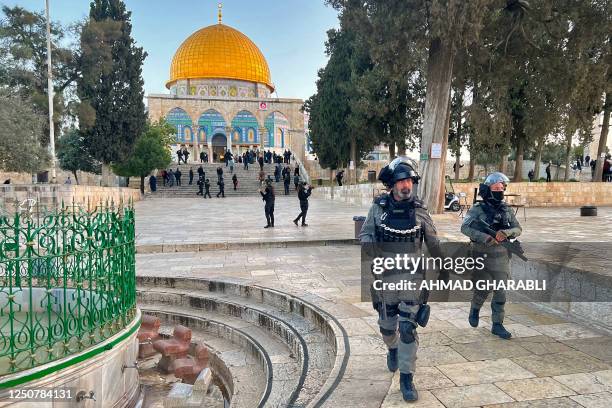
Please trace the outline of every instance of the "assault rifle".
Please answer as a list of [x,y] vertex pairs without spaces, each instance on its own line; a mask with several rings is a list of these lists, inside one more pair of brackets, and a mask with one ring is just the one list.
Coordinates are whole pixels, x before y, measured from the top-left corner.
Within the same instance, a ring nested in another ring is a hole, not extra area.
[[[524,261],[528,261],[528,258],[524,254],[524,250],[518,240],[512,241],[512,242],[507,239],[498,243],[508,250],[510,253],[514,254]],[[491,228],[490,225],[485,222],[478,219],[473,219],[468,225],[490,236],[495,239],[496,235],[496,231]]]

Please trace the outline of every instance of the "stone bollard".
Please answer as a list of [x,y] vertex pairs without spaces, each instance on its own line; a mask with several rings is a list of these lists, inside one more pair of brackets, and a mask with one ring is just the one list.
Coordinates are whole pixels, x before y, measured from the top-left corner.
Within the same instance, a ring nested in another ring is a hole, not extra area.
[[154,349],[161,353],[162,357],[157,366],[166,373],[174,373],[174,363],[177,359],[181,359],[187,356],[190,346],[192,333],[190,329],[181,325],[177,325],[174,329],[172,338],[165,340],[158,340],[153,343]]
[[209,356],[207,348],[204,345],[198,344],[195,348],[193,357],[189,356],[185,358],[177,359],[174,363],[174,374],[177,378],[181,378],[184,383],[194,384],[199,375],[208,365]]
[[151,356],[158,352],[153,347],[153,342],[159,339],[159,330],[161,322],[159,318],[148,315],[142,315],[141,322],[141,326],[138,332],[137,336],[139,343],[138,359],[142,359]]

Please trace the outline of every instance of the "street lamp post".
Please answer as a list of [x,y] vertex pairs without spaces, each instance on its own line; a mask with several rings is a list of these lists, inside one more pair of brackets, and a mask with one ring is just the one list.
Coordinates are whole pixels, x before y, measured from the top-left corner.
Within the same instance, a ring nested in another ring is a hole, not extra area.
[[48,100],[49,108],[48,106],[49,116],[49,147],[51,158],[51,183],[56,183],[56,167],[55,142],[53,116],[53,97],[54,99],[53,90],[52,65],[51,58],[51,37],[50,28],[49,5],[49,0],[45,0],[46,14],[46,25],[47,47],[47,64],[48,86]]

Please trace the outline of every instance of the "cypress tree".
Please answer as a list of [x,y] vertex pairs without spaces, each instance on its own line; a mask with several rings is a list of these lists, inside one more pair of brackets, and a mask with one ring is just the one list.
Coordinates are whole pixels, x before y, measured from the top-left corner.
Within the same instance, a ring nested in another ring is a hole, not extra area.
[[111,163],[123,161],[132,151],[138,137],[145,130],[146,118],[142,73],[142,64],[147,55],[141,47],[137,47],[131,35],[132,27],[130,19],[131,13],[127,11],[124,2],[120,0],[94,0],[90,5],[89,19],[83,28],[81,36],[82,58],[82,75],[78,84],[78,95],[81,101],[79,109],[79,120],[86,147],[94,158],[107,165]]

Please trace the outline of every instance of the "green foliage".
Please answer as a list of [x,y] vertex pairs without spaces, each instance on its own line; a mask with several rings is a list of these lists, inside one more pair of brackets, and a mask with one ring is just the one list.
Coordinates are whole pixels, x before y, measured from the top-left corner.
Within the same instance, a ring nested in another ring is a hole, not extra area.
[[142,65],[146,55],[141,47],[137,47],[131,35],[130,12],[126,11],[125,4],[120,0],[94,0],[91,4],[89,18],[82,30],[81,39],[82,56],[81,61],[82,75],[78,83],[78,95],[81,100],[79,111],[79,121],[88,151],[98,160],[105,163],[121,162],[130,154],[135,142],[146,126],[146,114],[143,100],[144,96],[142,73]]
[[31,102],[22,100],[19,96],[11,96],[0,90],[0,170],[12,172],[35,172],[45,169],[49,162],[49,156],[45,148],[41,146],[40,140],[44,119],[41,115],[33,110]]
[[141,178],[141,188],[144,193],[144,178],[150,174],[153,170],[165,168],[172,163],[170,150],[167,148],[173,141],[173,135],[175,131],[168,123],[162,121],[157,123],[148,124],[145,131],[135,144],[133,151],[124,162],[117,163],[112,166],[114,172],[118,175],[127,177],[136,176]]
[[77,129],[71,129],[59,139],[56,152],[60,167],[64,170],[71,171],[75,178],[77,185],[79,183],[77,171],[91,172],[100,175],[101,169],[100,163],[93,158],[86,149],[84,143],[84,139]]
[[554,143],[546,143],[543,148],[542,153],[542,162],[545,163],[551,162],[554,164],[560,164],[564,162],[566,158],[566,152],[565,148],[562,144]]
[[322,166],[334,169],[346,165],[350,159],[350,151],[351,137],[355,140],[358,160],[375,145],[376,130],[382,128],[378,121],[368,120],[357,112],[363,113],[365,109],[359,105],[364,102],[359,98],[358,83],[364,72],[372,67],[367,55],[355,35],[343,30],[328,30],[327,53],[330,57],[327,66],[319,71],[317,83],[317,93],[305,102],[304,109],[310,114],[309,127],[312,146]]
[[[607,0],[560,1],[553,4],[548,0],[507,2],[504,8],[497,2],[492,4],[478,43],[469,48],[470,81],[479,94],[473,99],[477,106],[471,111],[479,111],[480,115],[475,115],[471,123],[475,130],[475,140],[469,142],[477,148],[493,138],[516,150],[518,155],[529,150],[537,141],[544,142],[549,135],[562,135],[568,144],[577,130],[590,137],[584,130],[590,129],[594,114],[601,105],[603,91],[606,87],[604,57],[611,28],[609,9],[604,4]],[[515,177],[521,177],[518,160]]]
[[[0,87],[10,93],[19,95],[30,102],[36,112],[48,116],[46,27],[46,20],[43,12],[32,12],[18,6],[13,7],[2,6],[3,18],[0,18]],[[66,27],[52,21],[51,29],[54,100],[53,104],[54,112],[55,133],[59,134],[60,124],[74,117],[74,86],[79,73],[78,58],[78,50],[73,47],[62,46],[68,33],[74,31],[74,27]],[[44,123],[40,130],[39,140],[46,146],[49,141],[48,123]]]

